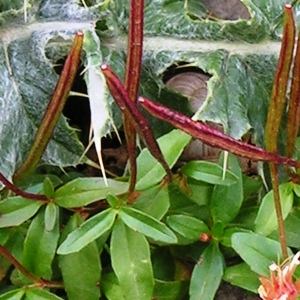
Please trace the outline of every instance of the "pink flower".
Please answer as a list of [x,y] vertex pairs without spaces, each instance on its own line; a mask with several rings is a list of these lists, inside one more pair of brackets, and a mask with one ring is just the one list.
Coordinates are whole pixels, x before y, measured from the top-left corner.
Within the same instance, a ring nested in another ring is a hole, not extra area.
[[270,279],[265,276],[261,276],[260,279],[261,284],[258,290],[260,297],[264,300],[297,300],[298,296],[300,293],[300,278],[294,282],[292,277],[297,267],[300,263],[300,252],[298,252],[293,258],[291,262],[284,263],[282,266],[275,264],[270,265]]

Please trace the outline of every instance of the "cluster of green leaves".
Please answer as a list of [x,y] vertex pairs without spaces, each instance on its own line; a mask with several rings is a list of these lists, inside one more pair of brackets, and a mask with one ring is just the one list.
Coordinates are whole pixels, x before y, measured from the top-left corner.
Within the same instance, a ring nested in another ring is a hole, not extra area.
[[[268,275],[268,267],[271,261],[277,261],[280,246],[278,242],[265,236],[276,238],[275,232],[277,227],[272,192],[263,197],[261,204],[257,206],[257,196],[252,195],[262,187],[260,179],[244,176],[235,157],[230,155],[228,169],[223,175],[223,169],[219,164],[203,161],[191,161],[183,166],[172,184],[160,183],[165,174],[163,168],[150,154],[148,150],[143,150],[138,158],[138,190],[134,204],[130,204],[131,199],[126,198],[127,182],[109,179],[109,187],[105,186],[102,178],[78,178],[65,183],[53,176],[30,188],[29,191],[46,195],[51,201],[35,201],[19,197],[9,197],[0,203],[0,232],[1,244],[15,256],[30,273],[49,281],[62,281],[69,299],[99,299],[101,293],[109,299],[182,299],[189,293],[191,299],[213,299],[222,279],[256,293],[259,284],[258,275]],[[11,286],[2,286],[2,299],[22,299],[24,294],[32,300],[35,294],[40,299],[61,299],[64,294],[57,285],[50,292],[40,288],[15,269],[10,276]],[[295,247],[295,241],[299,240],[299,232],[295,225],[300,223],[299,214],[292,209],[294,199],[299,192],[299,186],[288,183],[280,188],[284,215],[287,219],[289,245]],[[170,167],[174,165],[190,138],[177,129],[157,140]],[[225,262],[238,254],[246,262],[227,268]],[[2,276],[10,274],[10,263],[1,256]],[[192,263],[190,271],[186,259]]]

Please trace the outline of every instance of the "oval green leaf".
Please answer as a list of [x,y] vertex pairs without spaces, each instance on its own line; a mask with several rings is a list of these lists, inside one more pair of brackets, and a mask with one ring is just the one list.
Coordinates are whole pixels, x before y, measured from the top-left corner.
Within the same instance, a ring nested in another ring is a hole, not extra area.
[[166,213],[168,210],[170,206],[170,201],[169,197],[168,186],[167,185],[159,186],[161,185],[156,185],[146,190],[142,191],[140,195],[136,200],[133,205],[133,208],[142,211],[147,214],[150,215],[156,219],[160,220]]
[[101,284],[102,290],[108,300],[125,300],[124,295],[122,289],[119,284],[118,280],[116,276],[113,272],[109,272],[111,273],[104,274],[102,278]]
[[33,216],[44,203],[45,202],[39,201],[35,201],[17,196],[18,197],[11,197],[4,200],[0,202],[0,228],[14,226],[18,226]]
[[257,293],[260,282],[257,273],[253,272],[250,268],[246,263],[243,263],[229,267],[227,267],[224,274],[223,279],[224,280],[235,286],[238,286],[242,288],[250,291],[254,293]]
[[210,231],[206,224],[202,221],[190,216],[184,215],[172,215],[168,217],[167,218],[167,224],[175,231],[192,242],[194,242],[199,241],[200,235],[203,233],[210,233]]
[[[137,159],[137,178],[136,189],[140,190],[145,189],[156,184],[161,181],[166,174],[160,163],[150,154],[149,150],[145,148],[140,154]],[[185,147],[191,139],[191,136],[179,130],[173,130],[165,135],[157,139],[159,145],[166,161],[171,168],[176,162],[183,151]]]
[[211,162],[205,161],[191,161],[184,165],[184,166],[181,170],[183,174],[184,174],[188,177],[192,178],[196,180],[206,182],[215,185],[222,185],[229,186],[238,182],[238,177],[230,171],[226,170],[224,179],[223,176],[223,168],[219,165]]
[[18,289],[14,290],[7,292],[4,294],[0,296],[0,300],[19,300],[23,299],[23,297],[25,293],[26,292],[22,289]]
[[55,203],[51,202],[46,205],[45,214],[45,221],[44,219],[45,225],[45,229],[48,231],[52,231],[58,219],[59,215],[59,208]]
[[[276,263],[282,261],[281,250],[280,243],[276,241],[254,233],[236,233],[232,235],[232,247],[249,266],[251,269],[253,271],[260,275],[269,276],[269,267],[272,263]],[[290,249],[289,251],[289,255],[293,255]]]
[[98,238],[103,234],[110,230],[114,222],[117,212],[117,211],[112,209],[108,209],[94,216],[86,221],[77,229],[70,233],[64,242],[60,246],[57,251],[58,254],[63,255],[72,253],[77,252],[84,248],[87,245],[93,241]]
[[59,297],[52,293],[44,289],[40,288],[30,288],[26,290],[26,299],[35,300],[63,300],[63,298]]
[[[262,235],[267,236],[279,227],[278,226],[275,208],[274,201],[274,195],[273,190],[268,193],[264,197],[260,206],[255,222],[255,232]],[[289,183],[286,183],[279,186],[280,199],[282,211],[283,219],[287,217],[291,210],[293,205],[294,194],[293,193],[293,184]]]
[[[236,217],[239,212],[244,199],[243,196],[243,185],[242,172],[238,161],[236,157],[230,154],[228,156],[228,167],[231,171],[231,174],[235,174],[237,181],[229,186],[221,185],[215,185],[213,191],[212,196],[210,202],[211,212],[214,223],[221,222],[224,226],[232,221]],[[221,161],[224,159],[223,157]]]
[[203,252],[193,271],[191,279],[189,294],[190,294],[190,300],[197,300],[202,299],[209,300],[213,300],[216,292],[221,282],[224,270],[224,259],[222,254],[219,249],[217,244],[210,244]]
[[112,194],[117,195],[122,194],[126,192],[128,188],[128,183],[114,180],[108,178],[108,187],[104,182],[103,178],[79,178],[72,181],[66,184],[60,188],[55,192],[54,201],[57,205],[63,207],[68,208],[81,207],[102,199],[105,199],[108,194]]
[[153,217],[135,209],[126,207],[123,207],[119,214],[121,218],[127,226],[136,231],[137,231],[154,240],[165,243],[176,243],[177,239],[173,232],[163,223],[154,218]]
[[45,195],[50,199],[54,197],[54,186],[50,178],[48,177],[46,177],[43,182],[43,190]]
[[146,239],[142,234],[127,227],[121,219],[117,219],[113,228],[112,232],[110,249],[111,253],[112,267],[117,277],[125,299],[131,299],[140,300],[151,299],[154,285],[154,281],[151,262],[149,245]]
[[59,221],[56,217],[55,223],[51,231],[47,231],[45,225],[45,211],[43,208],[36,216],[32,221],[27,232],[27,235],[25,239],[24,246],[22,261],[23,265],[29,271],[36,275],[44,278],[50,280],[52,275],[52,264],[55,254],[56,248],[58,243],[59,235]]
[[[69,300],[87,299],[92,300],[98,300],[100,297],[100,291],[99,284],[101,277],[101,269],[100,254],[95,240],[76,253],[65,255],[59,255],[58,260],[59,265],[63,278],[64,286]],[[83,221],[79,214],[74,214],[70,219],[63,231],[62,238],[64,241],[68,234],[80,226]]]

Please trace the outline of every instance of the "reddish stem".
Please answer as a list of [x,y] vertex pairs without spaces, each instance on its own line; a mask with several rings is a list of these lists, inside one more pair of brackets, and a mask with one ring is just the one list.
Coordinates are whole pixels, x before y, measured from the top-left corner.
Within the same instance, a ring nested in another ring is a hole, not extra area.
[[136,105],[129,97],[124,87],[118,77],[113,72],[107,64],[102,64],[101,67],[103,73],[106,79],[108,87],[116,103],[122,111],[131,122],[150,152],[164,168],[167,174],[169,182],[172,180],[172,173],[166,161],[165,160],[157,142],[152,132],[149,124],[147,120],[143,115],[138,109]]
[[297,47],[295,56],[292,77],[292,81],[290,95],[288,111],[287,126],[287,144],[286,157],[292,157],[294,152],[296,140],[298,135],[299,126],[300,118],[300,33],[299,31],[297,42]]
[[277,153],[277,143],[279,131],[281,125],[281,121],[283,113],[285,108],[287,89],[289,80],[291,63],[292,63],[294,45],[295,41],[295,26],[292,9],[291,5],[285,5],[284,18],[284,25],[282,42],[281,49],[275,76],[272,92],[269,108],[265,133],[265,143],[267,151]]
[[131,0],[129,21],[130,20],[129,26],[128,39],[127,55],[126,68],[125,81],[124,85],[127,92],[130,98],[134,102],[136,102],[138,93],[140,77],[142,61],[143,45],[143,20],[144,12],[143,14],[144,6],[144,0]]
[[57,282],[46,280],[35,275],[30,272],[12,255],[6,248],[1,245],[0,246],[0,254],[3,256],[13,265],[24,275],[29,279],[34,282],[34,286],[42,287],[43,288],[63,288],[63,284],[59,282]]
[[[295,40],[295,35],[296,29],[291,5],[285,5],[284,10],[284,23],[282,43],[275,76],[269,108],[265,133],[265,140],[266,150],[274,153],[278,153],[278,136],[281,125],[282,117],[285,107],[290,74],[290,70],[292,62]],[[269,163],[270,172],[274,194],[274,201],[278,225],[279,235],[283,258],[287,260],[288,254],[284,226],[279,190],[278,167],[272,162]],[[288,157],[291,157],[293,152],[291,148],[291,138],[297,138],[293,135],[288,138],[288,144],[287,151]],[[291,129],[292,131],[291,123],[287,126],[288,133],[292,134]],[[295,122],[295,120],[289,120],[289,122]],[[296,109],[293,106],[292,109]]]
[[54,130],[70,92],[74,80],[78,69],[83,41],[83,34],[80,32],[76,34],[73,45],[67,58],[55,89],[46,111],[36,134],[35,139],[26,159],[19,169],[15,173],[13,178],[14,182],[19,182],[31,174],[36,168],[52,136]]
[[284,260],[288,258],[288,254],[286,238],[284,225],[284,221],[282,212],[282,208],[280,198],[279,188],[278,167],[278,166],[273,163],[270,163],[269,165],[271,176],[273,190],[274,196],[274,202],[276,214],[278,225],[278,229],[280,244],[281,246],[282,256]]
[[36,283],[43,284],[43,280],[40,278],[29,272],[13,255],[1,245],[0,246],[0,254],[3,256],[10,262],[23,274],[28,278],[34,282]]
[[[133,102],[137,101],[142,61],[143,43],[143,20],[144,0],[131,0],[130,10],[128,40],[127,56],[125,80],[124,86],[130,98]],[[126,141],[129,157],[131,175],[130,173],[130,185],[128,190],[130,194],[133,192],[135,187],[137,174],[136,155],[136,131],[126,114],[123,114],[123,122]]]
[[48,203],[49,199],[44,195],[41,195],[37,194],[29,193],[20,189],[5,178],[3,174],[0,171],[0,181],[4,184],[6,188],[13,192],[15,194],[24,198],[30,199],[33,200],[47,201]]

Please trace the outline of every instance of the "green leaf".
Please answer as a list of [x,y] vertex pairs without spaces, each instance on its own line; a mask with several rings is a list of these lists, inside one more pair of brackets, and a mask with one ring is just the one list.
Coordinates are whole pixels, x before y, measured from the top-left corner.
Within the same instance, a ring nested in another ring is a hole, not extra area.
[[102,278],[101,287],[101,288],[103,291],[108,300],[125,300],[122,289],[121,288],[119,284],[118,280],[116,276],[113,272],[109,272],[111,273],[104,274]]
[[52,182],[50,178],[48,177],[46,177],[43,182],[43,190],[45,195],[50,199],[54,197],[54,187]]
[[232,247],[231,238],[232,240],[232,235],[239,232],[252,232],[249,230],[244,228],[236,227],[227,227],[229,228],[225,228],[225,229],[220,240],[220,242],[223,246],[228,247]]
[[257,193],[262,186],[262,180],[260,176],[254,176],[250,177],[243,174],[243,197],[245,200],[247,199],[254,194]]
[[10,229],[6,228],[3,229],[0,229],[0,244],[3,245],[6,243],[9,238],[11,230],[10,232]]
[[196,218],[185,215],[172,215],[167,217],[167,224],[175,231],[184,237],[190,240],[190,243],[195,242],[200,240],[200,236],[203,232],[204,233],[210,234],[210,231],[206,224],[202,221],[197,219]]
[[13,290],[5,293],[0,296],[0,300],[19,300],[23,299],[23,297],[25,293],[26,292],[22,289],[16,289],[18,290]]
[[54,228],[57,221],[59,217],[59,208],[55,203],[51,202],[47,204],[45,210],[45,219],[44,221],[45,225],[45,229],[48,231],[52,231]]
[[30,225],[28,230],[24,244],[24,248],[23,253],[22,262],[25,268],[29,271],[36,275],[44,278],[50,280],[52,276],[52,264],[55,254],[56,248],[58,243],[59,235],[59,221],[57,217],[53,229],[50,231],[47,230],[45,226],[45,211],[46,210],[42,209],[33,220]]
[[223,279],[233,285],[238,286],[242,288],[250,291],[254,293],[257,293],[260,282],[257,273],[253,272],[250,268],[246,263],[243,263],[236,265],[226,268],[223,278]]
[[[200,68],[205,72],[213,75],[208,85],[209,91],[205,105],[201,110],[201,119],[208,119],[224,124],[225,131],[236,138],[241,137],[249,128],[253,127],[259,144],[262,144],[263,132],[269,95],[280,42],[282,15],[283,0],[256,0],[240,3],[250,14],[250,20],[239,18],[233,22],[211,17],[205,13],[210,10],[203,4],[196,1],[167,1],[156,0],[145,3],[145,27],[146,39],[144,45],[143,75],[141,81],[141,89],[142,93],[160,101],[165,98],[174,105],[188,111],[186,98],[180,97],[181,102],[174,100],[174,93],[165,89],[162,82],[163,74],[170,66],[183,62]],[[54,68],[57,62],[65,57],[70,45],[74,32],[90,28],[90,23],[100,20],[99,33],[104,40],[102,50],[104,58],[122,77],[125,57],[124,53],[127,35],[129,8],[129,0],[116,0],[113,5],[99,6],[100,1],[90,1],[88,9],[70,1],[60,5],[54,0],[32,2],[24,1],[26,8],[24,12],[22,1],[1,0],[0,23],[4,24],[0,39],[0,70],[3,78],[1,88],[1,112],[2,120],[0,130],[0,162],[1,170],[10,180],[16,168],[24,160],[58,78]],[[74,132],[62,117],[43,158],[43,162],[63,166],[77,164],[83,148]],[[295,15],[298,16],[299,3],[295,1]],[[54,22],[60,22],[61,26],[53,26]],[[252,99],[260,99],[259,105]],[[79,109],[83,120],[83,110]],[[27,23],[23,20],[27,14]],[[156,126],[160,132],[162,126]],[[110,44],[105,42],[110,38]]]
[[[100,291],[99,284],[101,277],[101,267],[100,256],[96,241],[90,243],[78,252],[66,255],[61,255],[58,257],[59,267],[62,273],[64,285],[69,300],[85,299],[98,300],[100,296]],[[79,214],[74,214],[70,219],[62,234],[62,240],[65,240],[68,234],[81,225],[83,221]]]
[[211,162],[205,161],[191,161],[184,165],[185,166],[181,169],[182,173],[191,178],[201,181],[209,183],[215,185],[222,185],[229,186],[238,182],[237,176],[230,171],[226,170],[225,176],[223,179],[223,168],[219,165]]
[[90,243],[111,229],[116,217],[117,211],[110,209],[109,209],[97,214],[80,225],[80,227],[69,234],[65,241],[58,247],[57,254],[64,255],[80,251],[82,249]]
[[[153,158],[148,149],[143,149],[137,159],[137,180],[136,189],[140,190],[148,188],[156,184],[162,180],[165,175],[165,171],[157,160]],[[175,164],[178,159],[184,148],[188,143],[190,141],[191,137],[179,130],[173,130],[165,135],[156,140],[157,141],[168,164],[171,168]]]
[[153,295],[154,299],[163,300],[177,300],[184,299],[188,291],[188,282],[186,281],[169,281],[155,280],[155,283]]
[[0,223],[0,228],[14,226],[18,226],[33,216],[44,203],[45,202],[39,201],[34,201],[17,196],[15,197],[11,197],[4,200],[0,202],[0,216],[1,214]]
[[108,179],[108,186],[106,186],[104,180],[101,178],[91,178],[79,178],[72,181],[66,184],[60,188],[55,192],[54,201],[59,206],[68,208],[79,207],[87,205],[94,202],[105,198],[110,193],[116,195],[122,194],[126,192],[128,188],[128,183],[126,183],[110,179]]
[[116,208],[121,205],[121,203],[119,199],[114,195],[110,194],[109,193],[106,197],[106,199],[108,203],[112,208]]
[[196,300],[202,299],[209,300],[213,300],[222,278],[224,270],[224,260],[222,255],[217,245],[215,244],[210,244],[204,251],[199,259],[199,260],[194,268],[192,275],[189,292],[191,300]]
[[126,226],[121,219],[117,219],[117,220],[112,231],[111,244],[110,248],[111,250],[111,254],[112,266],[123,292],[124,298],[129,300],[130,299],[142,300],[149,299],[152,297],[154,282],[151,264],[149,244],[144,236],[140,233],[134,231]]
[[199,205],[199,206],[204,205],[208,205],[210,202],[212,195],[213,189],[214,187],[210,184],[190,179],[188,181],[188,188],[189,192],[186,196],[191,200]]
[[[232,247],[250,267],[252,271],[256,272],[257,274],[262,275],[269,276],[269,267],[272,263],[276,263],[282,261],[280,243],[276,241],[272,240],[260,235],[253,233],[235,233],[232,237]],[[293,255],[291,251],[289,249],[289,255]]]
[[[278,228],[278,226],[273,196],[273,190],[264,196],[261,204],[255,221],[255,229],[256,233],[267,236],[273,231]],[[279,186],[280,201],[281,203],[283,219],[287,217],[292,208],[294,196],[293,193],[293,185],[290,183],[286,183]]]
[[[294,184],[293,186],[293,190],[298,197],[300,197],[300,185],[298,184]],[[300,142],[300,139],[299,140]]]
[[[294,208],[285,220],[284,223],[285,232],[286,236],[287,244],[289,247],[298,248],[300,247],[300,234],[299,230],[300,226],[300,216],[299,211]],[[278,230],[275,230],[270,236],[270,238],[277,240],[279,240],[279,237]]]
[[30,288],[26,290],[26,299],[35,300],[63,300],[63,298],[59,297],[52,293],[48,292],[48,291],[41,288]]
[[213,219],[215,223],[220,222],[225,225],[232,221],[238,214],[243,201],[243,187],[242,172],[238,162],[236,158],[232,155],[228,155],[228,167],[237,179],[235,183],[229,186],[224,186],[216,185],[214,188],[210,205]]
[[141,192],[140,196],[137,198],[132,207],[145,213],[159,220],[165,215],[169,208],[170,204],[169,197],[168,188],[167,184],[162,186],[157,185],[152,187]]
[[176,243],[177,239],[173,232],[163,223],[152,217],[142,212],[132,208],[124,207],[120,210],[119,215],[126,225],[135,231],[139,232],[156,241],[166,243]]
[[[211,40],[237,40],[251,42],[259,41],[267,38],[273,34],[278,24],[278,19],[282,13],[282,6],[285,2],[281,0],[271,1],[263,1],[255,0],[250,2],[246,2],[246,7],[251,15],[251,21],[248,21],[238,15],[236,22],[227,22],[223,20],[221,15],[219,22],[214,18],[202,17],[202,13],[208,10],[207,5],[203,6],[198,5],[199,13],[201,18],[196,18],[196,22],[191,18],[186,18],[186,13],[189,13],[191,8],[191,0],[185,2],[189,5],[185,5],[180,1],[166,1],[162,3],[157,0],[151,2],[147,7],[145,19],[147,33],[157,32],[166,37],[170,36],[188,39],[192,36],[196,39]],[[217,10],[216,14],[222,14],[225,20],[227,15],[231,16],[233,14],[232,9],[231,5],[229,10],[225,8]],[[174,26],[166,26],[166,24],[171,24]],[[193,11],[195,17],[197,17],[196,13]],[[120,3],[125,3],[119,0]]]

